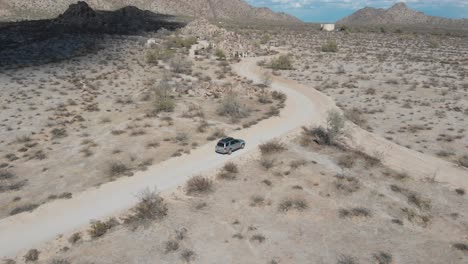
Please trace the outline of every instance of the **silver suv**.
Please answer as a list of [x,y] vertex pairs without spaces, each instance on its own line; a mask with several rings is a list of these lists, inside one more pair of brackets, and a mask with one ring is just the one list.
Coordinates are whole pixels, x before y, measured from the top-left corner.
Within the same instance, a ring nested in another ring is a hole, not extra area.
[[224,138],[219,141],[218,142],[215,149],[216,152],[222,154],[232,154],[232,152],[245,147],[245,141],[240,139],[235,139],[231,137],[227,137],[229,138]]

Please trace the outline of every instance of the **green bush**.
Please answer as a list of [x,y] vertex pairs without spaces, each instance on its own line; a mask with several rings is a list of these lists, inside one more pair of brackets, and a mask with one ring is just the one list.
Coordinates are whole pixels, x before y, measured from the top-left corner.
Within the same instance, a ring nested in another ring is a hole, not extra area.
[[166,43],[166,46],[169,48],[184,48],[188,49],[193,45],[197,43],[197,39],[194,37],[183,38],[179,36],[174,36],[176,37],[169,38]]
[[268,63],[268,67],[275,70],[292,70],[293,68],[293,62],[291,56],[287,55],[281,55],[278,57],[273,59]]
[[226,58],[226,56],[224,51],[220,49],[217,49],[215,52],[215,56],[216,56],[218,60],[225,60]]
[[159,60],[165,61],[173,57],[175,53],[175,52],[169,49],[153,48],[155,49],[148,50],[145,55],[145,61],[149,64],[157,64]]
[[324,52],[337,52],[338,50],[338,46],[337,42],[333,39],[328,39],[327,42],[322,45],[321,50]]

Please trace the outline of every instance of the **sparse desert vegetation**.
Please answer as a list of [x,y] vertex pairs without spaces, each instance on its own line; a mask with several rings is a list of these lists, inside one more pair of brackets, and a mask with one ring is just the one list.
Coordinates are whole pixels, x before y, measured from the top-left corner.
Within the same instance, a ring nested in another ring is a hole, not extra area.
[[[216,180],[207,175],[190,178],[183,188],[169,195],[159,196],[150,191],[129,214],[140,219],[146,219],[147,212],[157,212],[157,221],[146,221],[144,227],[104,223],[102,228],[98,228],[99,239],[93,238],[94,233],[71,239],[81,241],[74,244],[66,238],[58,240],[56,247],[61,247],[60,243],[68,245],[69,249],[43,258],[46,263],[49,258],[69,260],[73,264],[76,260],[94,262],[104,259],[109,263],[115,261],[134,262],[137,255],[140,262],[157,258],[163,263],[171,263],[183,260],[198,263],[202,263],[231,258],[237,263],[251,262],[264,263],[302,262],[349,263],[409,263],[416,262],[439,263],[444,262],[463,263],[467,258],[463,232],[466,216],[466,199],[442,184],[414,179],[411,175],[403,177],[378,163],[369,169],[366,156],[332,145],[321,145],[315,142],[304,147],[301,135],[289,141],[280,143],[275,141],[265,143],[262,148],[282,150],[267,153],[254,159],[228,163],[213,175]],[[260,164],[264,158],[275,159],[275,166],[266,171]],[[164,198],[164,207],[148,205],[148,197],[155,201]],[[342,157],[353,157],[353,167],[339,162]],[[227,177],[219,174],[235,175]],[[94,223],[91,230],[97,229]]]

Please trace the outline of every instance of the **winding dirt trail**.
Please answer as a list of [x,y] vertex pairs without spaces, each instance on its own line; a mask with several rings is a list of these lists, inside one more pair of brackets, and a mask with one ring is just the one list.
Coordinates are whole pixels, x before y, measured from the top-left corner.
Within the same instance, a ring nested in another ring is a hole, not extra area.
[[[123,213],[138,202],[136,196],[142,189],[156,187],[161,191],[170,192],[174,190],[192,176],[211,171],[218,168],[230,159],[249,160],[258,154],[258,145],[273,138],[300,133],[301,126],[324,124],[327,111],[336,106],[331,99],[314,89],[279,77],[273,77],[272,88],[284,92],[287,96],[286,105],[280,116],[265,120],[250,128],[235,132],[231,136],[245,139],[247,143],[246,149],[234,153],[230,156],[214,154],[214,142],[204,145],[187,155],[171,159],[150,167],[147,171],[136,173],[133,177],[120,179],[74,195],[70,200],[57,200],[42,206],[31,213],[23,213],[0,220],[0,258],[16,256],[21,251],[36,247],[62,234],[67,234],[85,226],[93,219],[100,219]],[[419,178],[434,177],[434,180],[447,183],[453,187],[468,189],[468,172],[448,162],[404,148],[352,125],[349,130],[353,138],[352,145],[372,155],[379,151],[383,154],[385,164],[400,171],[404,171],[411,176]],[[255,81],[260,81],[263,72],[255,63],[262,58],[248,58],[232,67],[239,75]]]

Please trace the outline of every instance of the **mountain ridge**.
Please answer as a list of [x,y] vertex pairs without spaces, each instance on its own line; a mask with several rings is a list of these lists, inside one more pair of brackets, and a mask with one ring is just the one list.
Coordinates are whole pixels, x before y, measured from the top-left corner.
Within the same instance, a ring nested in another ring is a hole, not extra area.
[[451,27],[468,26],[468,19],[453,19],[426,15],[425,13],[409,8],[405,3],[400,2],[387,9],[368,7],[363,8],[344,18],[338,21],[337,24],[346,25],[363,25],[367,26],[374,25],[397,25],[414,26],[437,27]]
[[[251,6],[243,0],[87,0],[86,2],[95,10],[114,10],[128,6],[134,6],[144,10],[148,10],[157,13],[181,16],[198,17],[202,17],[210,19],[222,19],[246,21],[267,21],[291,23],[301,23],[300,19],[284,13],[275,13],[271,9],[264,7],[259,8]],[[42,0],[34,1],[12,0],[0,0],[0,21],[6,21],[44,19],[52,18],[57,16],[64,12],[70,4],[75,4],[78,0]]]

